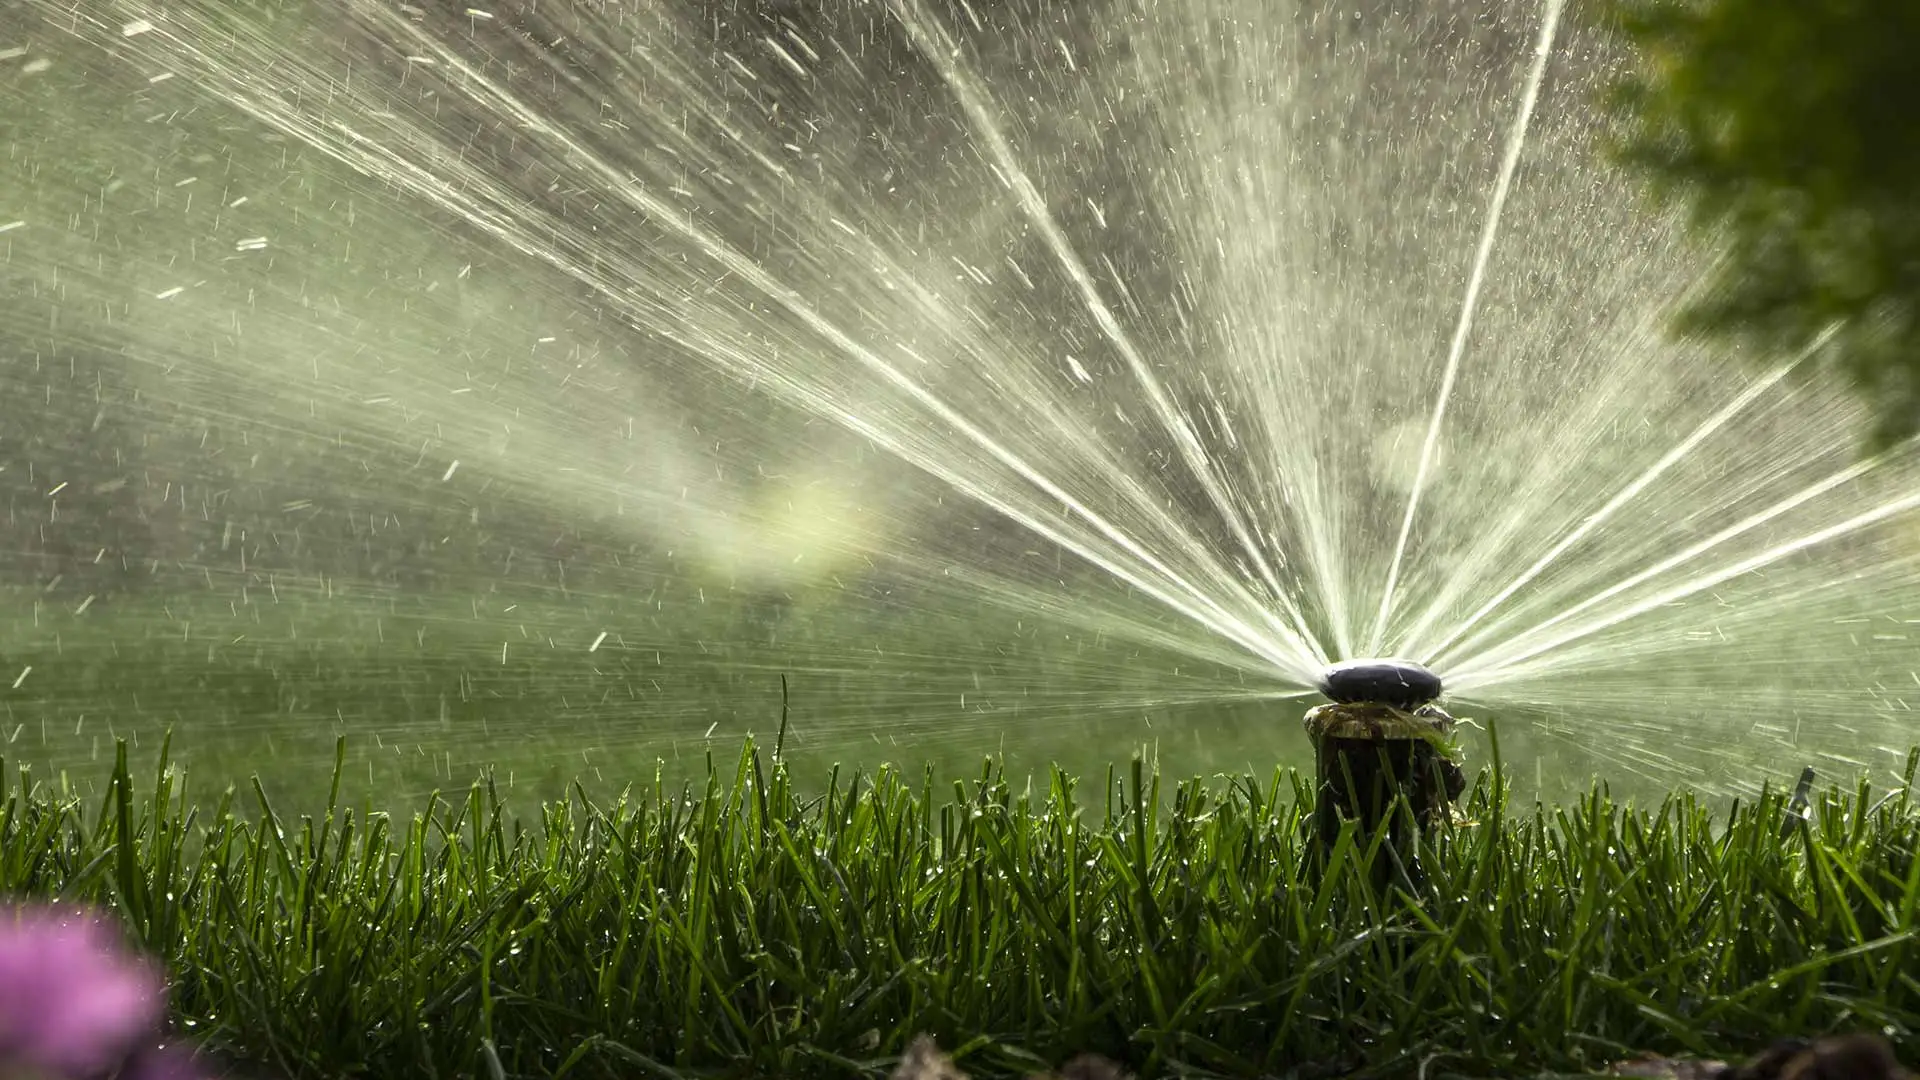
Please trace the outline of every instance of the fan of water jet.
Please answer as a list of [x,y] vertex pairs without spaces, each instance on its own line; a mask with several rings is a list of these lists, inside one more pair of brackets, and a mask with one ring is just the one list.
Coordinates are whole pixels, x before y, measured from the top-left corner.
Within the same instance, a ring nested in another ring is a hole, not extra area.
[[[725,307],[701,312],[698,322],[663,325],[646,299],[634,314],[671,344],[697,350],[811,409],[822,411],[1005,513],[1268,662],[1303,673],[1319,660],[1318,649],[1273,619],[1227,568],[1198,561],[1207,588],[1152,549],[1207,553],[1135,475],[1112,471],[1097,431],[1067,431],[1109,490],[1132,493],[1122,506],[1146,515],[1127,532],[1014,450],[1004,416],[995,416],[996,430],[988,432],[951,405],[922,375],[912,375],[839,327],[813,297],[803,297],[753,263],[720,232],[689,226],[677,238],[701,260],[740,278],[775,302],[776,318],[729,330],[739,318]],[[495,228],[502,239],[556,265],[612,300],[681,285],[660,278],[659,267],[627,260],[598,275],[570,250],[550,248],[483,214],[483,195],[506,205],[516,196],[495,178],[477,173],[463,178],[463,198],[448,198],[442,188],[419,192],[440,197],[443,208]],[[612,169],[568,133],[537,122],[528,105],[404,22],[384,22],[380,9],[364,8],[374,28],[414,39],[413,43],[479,86],[478,105],[520,115],[592,172]],[[827,364],[848,361],[882,377],[881,392],[862,404],[843,387],[822,385],[817,374],[838,378]],[[768,360],[745,346],[764,332],[802,333],[792,346],[809,365],[762,368]],[[376,153],[360,153],[374,139],[356,133],[326,148],[371,171],[394,172],[384,140]],[[267,119],[302,134],[325,134],[272,99],[254,98]],[[962,311],[917,288],[914,317],[950,324]],[[660,206],[646,189],[629,189],[632,209],[677,222],[679,212]],[[402,147],[440,137],[440,131],[394,130],[390,141]],[[906,267],[890,271],[888,286],[926,276]],[[944,451],[960,450],[971,462],[931,455],[930,434]],[[865,245],[870,255],[884,264],[900,264],[899,256]],[[392,117],[366,102],[358,107],[367,117]],[[928,363],[923,347],[908,354],[918,364]],[[140,39],[167,37],[167,30],[149,29]],[[596,264],[614,260],[611,251],[592,254]],[[527,204],[513,204],[514,213],[541,213]],[[1150,548],[1135,533],[1154,540],[1156,532],[1166,539]],[[774,165],[775,179],[788,180],[782,168]],[[996,408],[1013,403],[995,396]]]
[[[10,87],[9,115],[51,107],[31,89],[74,64],[125,101],[95,109],[99,164],[34,191],[8,253],[22,295],[9,332],[38,350],[83,338],[115,359],[115,420],[179,433],[149,443],[143,469],[179,526],[115,548],[265,594],[273,574],[351,585],[370,548],[490,593],[540,556],[540,588],[561,599],[543,627],[514,622],[532,603],[502,594],[449,651],[461,671],[532,646],[585,658],[556,697],[594,703],[599,742],[668,665],[636,661],[673,633],[731,695],[785,666],[856,686],[922,686],[824,720],[851,737],[896,718],[988,742],[1034,718],[1294,693],[1365,643],[1433,664],[1457,694],[1497,709],[1579,705],[1581,739],[1640,772],[1743,780],[1772,763],[1752,712],[1763,700],[1878,705],[1908,664],[1891,634],[1917,582],[1899,527],[1916,474],[1907,450],[1849,472],[1858,411],[1838,392],[1660,340],[1661,306],[1697,275],[1589,153],[1593,43],[1572,27],[1532,78],[1551,7],[1477,24],[1447,6],[1355,15],[1225,1],[1096,5],[1046,25],[1006,12],[950,18],[906,3],[878,22],[833,10],[719,27],[679,22],[670,8],[328,6],[294,27],[253,24],[208,0],[140,14],[105,5],[27,4],[33,47],[60,63]],[[738,649],[734,587],[769,604],[773,655]],[[68,524],[102,505],[101,479],[62,489]],[[1839,737],[1892,745],[1905,729],[1889,714]],[[72,379],[57,411],[82,430],[95,411]],[[50,401],[50,377],[19,367],[8,382]],[[1818,640],[1853,649],[1846,664],[1797,651]],[[356,614],[372,653],[388,628]],[[1878,621],[1850,647],[1853,608]],[[158,161],[131,180],[115,160]]]

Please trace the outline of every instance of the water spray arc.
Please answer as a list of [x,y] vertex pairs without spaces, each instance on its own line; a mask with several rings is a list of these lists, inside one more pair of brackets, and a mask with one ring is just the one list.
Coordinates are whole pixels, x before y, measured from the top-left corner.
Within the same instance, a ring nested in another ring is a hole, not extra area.
[[1503,215],[1542,86],[1565,0],[1547,0],[1529,72],[1524,83],[1519,110],[1512,126],[1487,211],[1437,393],[1419,455],[1416,473],[1400,524],[1379,606],[1369,638],[1368,652],[1379,652],[1386,639],[1408,542],[1430,474],[1443,425],[1461,367]]
[[[1325,651],[1300,629],[1279,623],[1242,587],[1231,603],[1193,581],[1055,480],[1042,465],[1022,456],[915,376],[908,367],[829,319],[809,297],[722,239],[706,233],[658,193],[631,182],[573,133],[546,120],[533,105],[403,15],[361,3],[354,12],[457,78],[458,91],[486,110],[513,117],[531,140],[550,142],[575,169],[637,213],[664,226],[758,295],[795,317],[836,351],[905,396],[942,430],[951,430],[1037,493],[1046,511],[999,493],[935,460],[896,433],[778,370],[758,373],[770,388],[912,463],[1040,536],[1054,542],[1282,670],[1303,675],[1325,659]],[[142,34],[142,43],[176,49],[176,55],[234,80],[222,91],[258,119],[370,175],[379,176],[459,215],[511,247],[551,265],[617,304],[628,303],[644,273],[592,252],[572,251],[523,226],[541,214],[506,186],[476,175],[458,192],[390,149],[419,139],[392,115],[383,137],[318,125],[285,97],[201,49],[207,31],[187,33],[159,26]],[[687,324],[675,333],[691,351],[731,364],[750,365],[754,359],[722,332]],[[1091,292],[1088,304],[1125,346],[1110,310]],[[1092,283],[1068,252],[1060,256],[1089,290]],[[1142,384],[1157,392],[1158,384],[1142,365]],[[102,20],[87,29],[111,36],[112,26]],[[1176,417],[1168,420],[1175,430],[1187,431]]]
[[[1612,518],[1617,512],[1695,450],[1813,355],[1825,343],[1825,336],[1797,356],[1768,371],[1632,481],[1513,580],[1433,644],[1410,650],[1431,657],[1444,655],[1498,607],[1532,581],[1568,551]],[[1437,601],[1409,634],[1413,638],[1429,629],[1443,608]]]
[[1147,397],[1152,413],[1170,434],[1179,457],[1223,519],[1272,601],[1283,607],[1287,621],[1274,620],[1273,630],[1292,646],[1324,662],[1327,650],[1315,637],[1292,592],[1283,585],[1243,517],[1240,505],[1220,480],[1190,421],[1168,394],[1146,357],[1125,331],[1087,269],[1047,209],[1040,192],[1018,160],[979,91],[955,60],[962,50],[942,26],[925,12],[922,0],[893,0],[891,9],[927,58],[935,63],[986,146],[1023,213],[1032,222],[1067,275],[1104,336],[1124,360],[1129,371]]
[[[1665,304],[1702,280],[1699,269],[1594,156],[1589,95],[1608,64],[1557,0],[1477,14],[1434,0],[1351,14],[1233,0],[1067,4],[1058,23],[912,0],[710,25],[676,5],[306,6],[299,41],[218,1],[21,0],[26,56],[1,56],[0,113],[91,116],[99,137],[67,149],[61,120],[8,144],[3,237],[18,294],[0,344],[0,395],[58,416],[37,443],[0,432],[1,495],[43,508],[47,535],[75,520],[113,525],[51,556],[98,577],[137,527],[155,537],[131,597],[83,588],[54,628],[17,618],[0,691],[59,685],[79,641],[172,643],[188,591],[228,624],[196,616],[191,638],[246,643],[275,672],[335,670],[325,650],[356,649],[425,705],[359,714],[435,754],[473,679],[511,670],[556,693],[523,711],[588,717],[592,742],[651,756],[710,729],[691,693],[659,712],[660,684],[757,679],[774,659],[728,636],[747,584],[797,593],[776,660],[795,677],[849,687],[821,753],[1077,752],[1139,734],[1207,772],[1304,752],[1269,733],[1271,702],[1325,693],[1309,724],[1329,783],[1389,752],[1444,751],[1442,691],[1496,715],[1518,753],[1630,770],[1638,783],[1736,785],[1822,755],[1814,737],[1755,716],[1847,716],[1877,759],[1911,736],[1904,700],[1920,594],[1920,455],[1912,444],[1859,460],[1855,409],[1810,369],[1676,343],[1663,333]],[[378,602],[451,600],[395,662]],[[575,551],[549,608],[514,595],[530,551]],[[77,734],[111,704],[64,691],[41,702]],[[99,348],[105,392],[61,359],[70,330]],[[1109,738],[1057,739],[1059,724],[1097,715]],[[261,682],[302,709],[319,699],[279,673]],[[334,581],[379,595],[362,610],[333,603]],[[1365,792],[1344,786],[1324,801],[1365,817]],[[281,601],[296,577],[317,583],[307,607]]]

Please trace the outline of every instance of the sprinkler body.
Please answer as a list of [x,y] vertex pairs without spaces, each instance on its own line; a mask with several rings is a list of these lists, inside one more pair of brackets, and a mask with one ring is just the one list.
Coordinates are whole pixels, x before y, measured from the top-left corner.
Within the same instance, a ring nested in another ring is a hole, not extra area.
[[1387,825],[1389,849],[1374,864],[1376,883],[1418,886],[1423,879],[1418,856],[1417,836],[1425,829],[1441,823],[1465,787],[1465,774],[1450,752],[1454,719],[1435,703],[1443,688],[1439,677],[1419,664],[1393,659],[1365,659],[1336,664],[1324,671],[1316,686],[1333,701],[1308,711],[1304,722],[1315,749],[1316,781],[1314,829],[1320,854],[1332,849],[1345,819],[1357,820],[1363,838]]

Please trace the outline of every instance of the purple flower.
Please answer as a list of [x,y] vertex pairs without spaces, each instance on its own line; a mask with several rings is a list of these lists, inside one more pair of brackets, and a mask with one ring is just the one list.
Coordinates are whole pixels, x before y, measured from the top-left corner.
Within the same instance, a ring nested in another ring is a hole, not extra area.
[[34,906],[0,911],[0,1073],[8,1066],[29,1068],[67,1077],[97,1076],[118,1064],[143,1041],[157,1038],[164,1013],[164,986],[159,971],[125,949],[110,926],[97,917],[74,910]]

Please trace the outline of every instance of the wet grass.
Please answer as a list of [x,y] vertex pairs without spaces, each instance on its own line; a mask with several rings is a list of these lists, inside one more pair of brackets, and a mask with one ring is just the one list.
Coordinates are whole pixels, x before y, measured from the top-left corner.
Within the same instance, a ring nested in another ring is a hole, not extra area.
[[579,794],[525,821],[511,818],[486,780],[407,819],[335,806],[317,817],[281,818],[264,787],[201,795],[178,769],[130,776],[124,747],[104,800],[83,800],[15,778],[0,801],[0,891],[109,903],[176,974],[174,1012],[186,1029],[261,1071],[293,1077],[500,1077],[853,1076],[882,1074],[915,1033],[932,1032],[975,1076],[1023,1072],[1082,1051],[1106,1052],[1148,1075],[1509,1075],[1588,1067],[1640,1051],[1742,1054],[1782,1032],[1884,1029],[1911,1060],[1920,1019],[1920,821],[1910,756],[1904,786],[1818,791],[1803,817],[1788,815],[1784,792],[1712,807],[1682,795],[1642,809],[1615,804],[1603,789],[1567,806],[1507,807],[1494,772],[1482,774],[1461,807],[1473,821],[1434,837],[1422,896],[1372,886],[1378,838],[1348,831],[1315,875],[1304,850],[1303,782],[1291,773],[1169,786],[1144,767],[1015,790],[988,767],[969,783],[840,774],[801,790],[774,757],[750,748],[695,787],[650,786],[599,804]]

